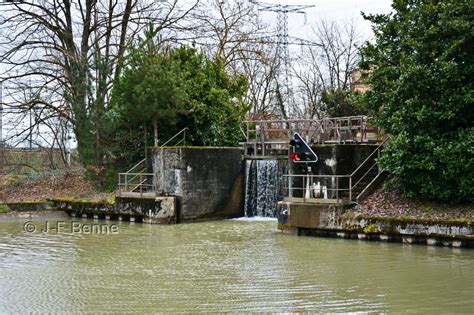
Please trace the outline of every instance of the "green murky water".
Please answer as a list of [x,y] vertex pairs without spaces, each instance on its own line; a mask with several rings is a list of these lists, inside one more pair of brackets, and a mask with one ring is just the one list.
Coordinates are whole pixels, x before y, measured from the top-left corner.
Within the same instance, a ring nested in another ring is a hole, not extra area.
[[[400,312],[411,311],[421,313],[474,313],[474,250],[465,250],[292,236],[281,234],[275,230],[276,222],[240,221],[228,221],[170,226],[118,223],[118,233],[113,235],[93,234],[71,234],[67,231],[43,233],[27,233],[22,230],[24,221],[0,222],[0,313],[24,313],[34,311],[44,313],[68,313],[104,311],[112,313],[201,312],[245,312],[252,311],[305,312]],[[45,221],[35,221],[40,227]]]

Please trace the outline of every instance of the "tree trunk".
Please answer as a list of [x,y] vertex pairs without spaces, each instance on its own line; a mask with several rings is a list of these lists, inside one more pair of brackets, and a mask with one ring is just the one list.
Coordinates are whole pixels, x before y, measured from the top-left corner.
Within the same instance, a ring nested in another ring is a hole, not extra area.
[[158,128],[157,121],[157,117],[156,113],[153,117],[153,121],[154,137],[154,145],[155,147],[158,146],[159,141],[158,136]]

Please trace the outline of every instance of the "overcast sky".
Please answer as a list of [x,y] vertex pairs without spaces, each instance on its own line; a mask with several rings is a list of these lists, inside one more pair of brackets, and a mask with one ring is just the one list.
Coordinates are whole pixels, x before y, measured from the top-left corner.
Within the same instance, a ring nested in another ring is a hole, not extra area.
[[[271,0],[260,2],[281,4],[314,5],[313,8],[306,9],[307,15],[305,25],[304,17],[299,14],[289,14],[289,35],[306,38],[311,31],[311,25],[315,25],[318,21],[322,20],[335,21],[339,23],[349,22],[352,18],[356,24],[359,31],[364,38],[369,39],[372,35],[370,23],[364,20],[360,13],[362,11],[366,13],[390,13],[392,0],[301,0],[293,1]],[[269,23],[276,23],[276,13],[261,13],[263,19]]]
[[[349,22],[353,20],[356,26],[358,32],[362,38],[367,40],[372,37],[372,32],[370,27],[370,23],[364,20],[360,13],[362,11],[366,13],[390,13],[392,0],[298,0],[294,1],[274,0],[262,0],[259,2],[280,4],[303,5],[314,5],[314,7],[306,9],[306,20],[302,14],[289,14],[289,35],[306,39],[311,37],[312,27],[322,20],[331,21],[335,21],[341,25]],[[277,14],[273,12],[260,12],[261,16],[264,21],[276,28]],[[8,121],[7,117],[3,117],[4,127],[5,128],[3,136],[5,137],[7,129],[11,127]],[[291,47],[292,51],[298,47]],[[180,0],[185,2],[190,0]]]

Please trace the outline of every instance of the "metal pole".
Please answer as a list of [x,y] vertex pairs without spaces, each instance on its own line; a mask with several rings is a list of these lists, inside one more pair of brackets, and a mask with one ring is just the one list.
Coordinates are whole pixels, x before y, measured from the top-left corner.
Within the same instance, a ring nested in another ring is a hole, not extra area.
[[122,186],[121,181],[121,177],[122,177],[120,173],[118,175],[119,179],[118,180],[118,188],[119,196],[121,196]]
[[305,204],[306,200],[306,185],[305,180],[306,182],[306,177],[303,176],[303,190],[302,188],[303,196],[303,201]]
[[249,141],[249,122],[246,122],[246,141]]
[[352,201],[352,178],[350,175],[349,180],[349,200]]
[[124,180],[125,178],[125,183],[124,184],[125,190],[128,190],[128,174],[123,175],[125,176]]
[[1,81],[0,83],[0,175],[3,174],[4,158],[4,153],[3,134],[3,85]]
[[292,185],[293,183],[292,178],[294,178],[290,175],[293,175],[293,172],[291,167],[289,167],[289,175],[291,176],[288,176],[288,186],[289,194],[289,198],[293,198],[293,185]]

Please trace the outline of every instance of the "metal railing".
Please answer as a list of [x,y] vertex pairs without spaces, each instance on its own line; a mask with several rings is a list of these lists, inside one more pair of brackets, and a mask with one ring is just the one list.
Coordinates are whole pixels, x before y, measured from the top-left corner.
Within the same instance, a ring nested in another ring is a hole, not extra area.
[[[156,193],[157,189],[155,180],[154,179],[154,173],[147,173],[147,159],[145,158],[139,162],[126,172],[124,173],[119,173],[118,186],[118,192],[119,196],[126,192],[139,193],[141,196],[145,193]],[[185,145],[186,141],[186,132],[190,128],[185,127],[173,136],[159,147],[162,148],[170,144],[170,143],[181,135],[183,136],[179,141],[174,143],[174,146]]]
[[139,173],[128,172],[124,173],[119,173],[119,180],[118,184],[119,196],[124,192],[129,192],[138,193],[141,195],[148,192],[156,192],[156,186],[153,181],[154,175],[153,173],[149,173],[141,172]]
[[311,119],[283,120],[268,120],[246,121],[246,131],[244,132],[246,137],[246,154],[250,151],[255,155],[266,155],[266,151],[271,148],[276,149],[283,149],[288,147],[288,141],[296,131],[305,138],[309,144],[328,143],[358,143],[377,142],[382,138],[380,129],[367,123],[368,117],[364,116],[349,116],[345,117],[324,118],[319,120]]
[[311,174],[303,175],[298,174],[283,175],[289,179],[288,198],[293,199],[298,199],[304,202],[316,202],[325,200],[337,203],[349,203],[353,202],[357,203],[362,195],[375,180],[379,177],[382,172],[377,163],[377,159],[379,158],[384,145],[388,141],[387,137],[351,174],[343,175],[315,175]]
[[351,192],[353,191],[357,193],[354,200],[358,201],[361,195],[367,187],[382,171],[378,166],[377,161],[381,157],[381,152],[383,148],[389,139],[387,136],[372,153],[351,173]]
[[161,148],[166,146],[172,141],[178,137],[179,135],[183,134],[183,138],[181,140],[174,144],[174,146],[179,146],[182,142],[184,146],[185,145],[186,137],[186,131],[190,130],[189,129],[188,127],[185,127],[169,139],[163,144],[159,147]]
[[287,196],[291,199],[298,199],[304,202],[315,202],[323,200],[331,201],[337,203],[347,202],[351,200],[350,195],[351,195],[350,182],[351,178],[350,175],[311,175],[313,174],[301,175],[292,174],[283,176],[288,177],[290,182],[288,188],[289,192]]

